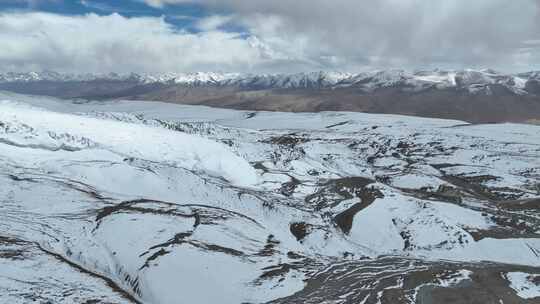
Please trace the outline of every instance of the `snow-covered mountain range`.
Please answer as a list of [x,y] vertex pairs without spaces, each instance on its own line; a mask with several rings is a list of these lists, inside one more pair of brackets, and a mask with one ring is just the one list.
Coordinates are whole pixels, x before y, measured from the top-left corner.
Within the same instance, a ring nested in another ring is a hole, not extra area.
[[404,303],[539,303],[540,297],[540,126],[520,124],[470,124],[462,121],[348,112],[295,113],[242,111],[141,101],[83,101],[0,93],[0,303],[289,303],[385,304]]
[[22,94],[40,95],[71,99],[76,98],[86,100],[147,100],[248,110],[291,111],[295,112],[344,111],[414,115],[419,116],[463,120],[474,123],[497,122],[540,122],[540,72],[505,74],[491,70],[423,71],[409,72],[401,70],[385,70],[352,74],[336,72],[323,72],[283,74],[187,73],[174,73],[154,75],[142,74],[82,74],[78,75],[49,72],[37,73],[0,73],[0,89]]
[[500,85],[518,94],[528,94],[527,87],[540,84],[540,71],[514,74],[506,74],[487,69],[483,70],[467,70],[446,71],[442,70],[409,72],[402,70],[387,70],[358,73],[324,72],[299,73],[291,74],[248,74],[207,72],[187,73],[141,74],[132,73],[128,74],[63,74],[54,72],[0,73],[0,83],[49,81],[58,82],[115,81],[129,81],[144,84],[172,84],[188,86],[228,86],[244,88],[254,88],[267,89],[271,88],[294,89],[310,89],[356,87],[362,88],[369,91],[379,88],[402,86],[408,87],[413,90],[419,90],[427,88],[466,88],[473,92],[485,92],[489,94],[489,85]]

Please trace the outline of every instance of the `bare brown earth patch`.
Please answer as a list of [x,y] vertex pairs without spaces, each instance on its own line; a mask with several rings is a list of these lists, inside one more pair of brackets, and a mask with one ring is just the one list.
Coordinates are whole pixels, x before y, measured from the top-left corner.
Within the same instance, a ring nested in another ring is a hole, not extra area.
[[319,303],[328,302],[344,304],[360,303],[373,304],[377,303],[386,304],[404,303],[427,304],[458,304],[467,303],[478,304],[523,303],[527,304],[538,303],[539,298],[527,299],[520,298],[510,286],[504,275],[509,272],[518,271],[533,274],[540,274],[540,269],[534,267],[510,265],[491,263],[475,263],[426,262],[418,260],[394,257],[382,257],[378,259],[336,264],[308,279],[304,289],[291,296],[273,301],[270,303]]
[[501,86],[491,85],[491,94],[471,93],[464,89],[450,88],[444,89],[426,88],[415,92],[406,87],[387,87],[368,92],[359,87],[292,89],[243,88],[232,86],[207,86],[195,87],[171,84],[142,84],[132,80],[116,81],[95,80],[83,82],[64,82],[44,81],[17,83],[1,83],[0,89],[24,94],[43,95],[64,98],[99,99],[125,99],[159,101],[181,104],[199,105],[246,110],[297,112],[344,111],[395,114],[462,120],[475,123],[502,122],[524,122],[536,124],[540,121],[540,96],[531,88],[533,94],[523,95],[516,94]]
[[469,122],[479,123],[513,121],[518,122],[540,120],[540,98],[533,96],[523,96],[502,92],[493,95],[473,94],[463,91],[454,89],[438,90],[426,90],[419,92],[407,92],[397,88],[387,88],[367,93],[359,89],[352,88],[311,90],[293,89],[287,89],[256,91],[238,91],[210,89],[208,93],[193,93],[197,88],[190,91],[191,95],[186,95],[183,88],[170,88],[165,92],[156,91],[148,94],[130,96],[135,99],[148,100],[157,100],[175,103],[188,104],[196,104],[245,110],[258,110],[296,112],[343,111],[412,115],[417,116],[465,120]]

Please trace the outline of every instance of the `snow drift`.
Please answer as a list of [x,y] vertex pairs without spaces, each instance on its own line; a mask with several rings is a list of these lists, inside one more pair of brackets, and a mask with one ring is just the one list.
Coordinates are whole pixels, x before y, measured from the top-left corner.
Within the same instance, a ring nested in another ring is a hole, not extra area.
[[77,150],[82,149],[105,149],[123,156],[128,157],[172,164],[190,170],[201,171],[213,176],[222,177],[236,185],[243,186],[254,185],[257,181],[255,171],[245,160],[231,152],[225,145],[193,135],[147,126],[61,113],[57,113],[8,101],[1,101],[0,106],[0,119],[3,123],[0,127],[0,133],[5,141],[10,141],[17,145],[30,147],[39,146],[55,149]]

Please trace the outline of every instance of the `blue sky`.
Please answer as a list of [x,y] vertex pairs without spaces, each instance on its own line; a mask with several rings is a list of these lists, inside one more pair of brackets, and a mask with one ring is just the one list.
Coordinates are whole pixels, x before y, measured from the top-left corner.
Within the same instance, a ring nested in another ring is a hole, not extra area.
[[172,5],[166,5],[162,7],[155,7],[148,5],[142,1],[132,0],[36,0],[32,1],[16,0],[2,0],[0,3],[0,11],[8,12],[13,11],[35,11],[46,12],[65,15],[78,15],[92,13],[100,15],[109,15],[113,13],[118,13],[127,17],[135,17],[150,16],[157,17],[164,16],[167,22],[175,26],[179,29],[196,32],[198,31],[193,25],[199,19],[214,14],[220,14],[225,12],[215,11],[209,11],[205,6],[194,3],[180,3]]
[[216,70],[230,72],[292,72],[326,70],[354,72],[377,69],[490,68],[505,71],[540,70],[540,2],[536,0],[459,0],[445,1],[423,0],[161,0],[0,0],[0,70],[53,70],[71,72],[185,72]]

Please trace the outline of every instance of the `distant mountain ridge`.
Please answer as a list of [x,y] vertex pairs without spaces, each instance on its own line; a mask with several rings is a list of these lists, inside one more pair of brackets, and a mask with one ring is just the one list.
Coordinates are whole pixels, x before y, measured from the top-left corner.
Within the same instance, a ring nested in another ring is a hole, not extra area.
[[517,94],[537,93],[536,90],[528,91],[528,87],[536,87],[540,81],[540,71],[535,71],[513,74],[507,74],[488,69],[484,70],[464,69],[466,70],[441,70],[408,72],[404,70],[384,70],[356,73],[334,72],[315,72],[284,74],[251,74],[208,72],[181,73],[145,74],[130,73],[126,74],[111,73],[107,74],[66,74],[48,71],[21,73],[14,72],[0,73],[0,83],[53,81],[58,82],[125,81],[143,84],[172,84],[197,87],[202,86],[215,86],[220,87],[227,86],[243,88],[266,89],[316,89],[354,87],[361,88],[367,91],[383,88],[399,86],[408,87],[413,90],[419,90],[427,88],[467,88],[471,93],[478,92],[490,93],[485,88],[496,84],[507,88]]
[[463,120],[475,123],[498,122],[528,122],[540,120],[540,71],[513,74],[503,73],[488,69],[484,70],[437,70],[425,71],[385,70],[359,73],[327,72],[317,72],[286,74],[247,74],[211,72],[148,74],[63,74],[54,72],[8,73],[0,74],[0,89],[23,94],[41,95],[72,99],[99,100],[117,99],[157,101],[247,110],[298,112],[345,111],[410,115]]

